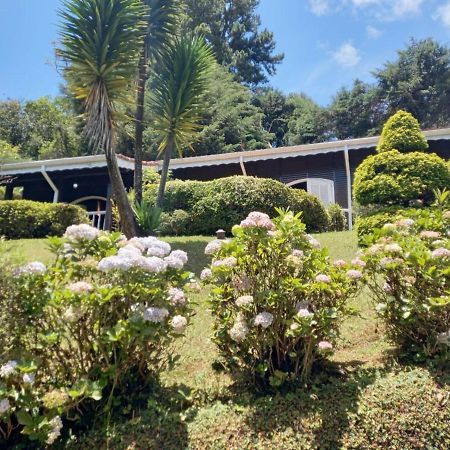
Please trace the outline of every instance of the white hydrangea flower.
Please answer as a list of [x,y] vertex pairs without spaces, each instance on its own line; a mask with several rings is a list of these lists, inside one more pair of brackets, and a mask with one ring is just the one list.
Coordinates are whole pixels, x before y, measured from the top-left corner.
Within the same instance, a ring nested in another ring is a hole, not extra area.
[[171,246],[167,243],[156,238],[152,236],[146,237],[134,238],[130,241],[134,242],[138,242],[144,249],[148,251],[148,256],[154,256],[163,257],[169,255],[171,251]]
[[19,276],[22,275],[27,275],[40,274],[44,273],[47,269],[45,265],[43,263],[38,261],[34,261],[27,264],[19,268],[15,271],[15,275]]
[[164,259],[168,266],[168,267],[179,270],[183,269],[185,263],[183,259],[179,258],[175,255],[173,255],[173,251],[171,254]]
[[256,326],[260,326],[265,329],[269,327],[272,323],[274,318],[272,314],[268,312],[262,312],[257,315],[254,319],[254,325]]
[[389,253],[400,253],[402,252],[402,248],[399,244],[393,243],[394,244],[389,244],[385,245],[384,250]]
[[382,230],[389,231],[394,231],[398,228],[397,227],[395,224],[391,223],[387,223],[385,224],[384,224],[382,228],[384,229]]
[[98,270],[105,272],[116,270],[125,271],[129,270],[132,266],[132,260],[114,255],[116,256],[111,256],[103,258],[97,265]]
[[13,360],[11,360],[4,364],[5,365],[0,366],[0,376],[1,378],[5,378],[15,373],[18,365],[17,361]]
[[387,308],[387,305],[384,303],[378,303],[375,308],[375,309],[378,314],[382,314]]
[[355,258],[351,261],[352,265],[357,266],[362,268],[366,267],[366,262],[361,259],[358,257],[356,258]]
[[437,334],[436,339],[439,344],[450,346],[450,330],[448,331]]
[[319,241],[312,236],[308,234],[307,233],[306,238],[310,245],[314,248],[320,248],[321,245]]
[[203,269],[200,275],[200,279],[203,281],[205,281],[211,278],[212,276],[212,271],[208,268],[204,268],[206,269]]
[[246,296],[241,296],[237,298],[235,304],[239,307],[246,306],[252,304],[254,300],[253,296],[249,295],[244,295]]
[[318,343],[318,346],[319,350],[324,351],[328,350],[332,350],[333,349],[333,345],[328,341],[322,341]]
[[70,240],[77,241],[91,241],[97,238],[101,233],[98,229],[89,225],[85,224],[81,224],[79,225],[73,225],[68,227],[65,232],[64,237]]
[[142,256],[142,252],[141,251],[137,246],[133,245],[126,245],[118,250],[117,256],[119,257],[126,258],[134,258],[138,256]]
[[346,267],[347,263],[345,260],[340,259],[335,261],[334,262],[333,264],[337,267],[341,267],[340,268]]
[[216,239],[208,243],[205,249],[205,254],[208,255],[213,255],[219,251],[226,241],[227,240],[222,240]]
[[169,314],[168,310],[164,308],[153,307],[150,307],[146,308],[143,315],[143,319],[150,322],[155,323],[161,323],[165,321]]
[[75,282],[68,285],[67,288],[69,290],[76,294],[85,294],[93,291],[93,287],[90,283],[83,281],[78,281],[80,282]]
[[438,232],[429,230],[425,230],[420,233],[420,237],[424,239],[437,239],[442,235]]
[[78,321],[82,316],[83,314],[80,308],[75,307],[72,305],[70,305],[63,314],[62,318],[69,323],[74,323]]
[[153,273],[161,273],[167,270],[168,264],[165,260],[157,257],[141,257],[135,266],[141,269],[146,272]]
[[350,279],[355,280],[362,278],[362,272],[358,270],[348,270],[346,274]]
[[441,247],[434,250],[431,253],[432,258],[450,258],[450,250],[446,249],[448,248]]
[[185,264],[188,262],[188,255],[185,251],[179,250],[173,250],[169,256],[180,260]]
[[383,267],[385,267],[391,264],[395,263],[395,259],[390,257],[383,257],[380,261],[380,265]]
[[184,291],[181,289],[173,287],[172,286],[169,290],[168,295],[168,299],[171,304],[175,306],[176,305],[185,305],[187,301]]
[[9,400],[7,399],[1,399],[0,402],[0,415],[5,413],[8,412],[11,406]]
[[173,317],[171,321],[171,325],[173,329],[176,334],[182,334],[184,333],[187,326],[187,320],[184,316],[178,315]]
[[232,257],[228,257],[222,260],[218,260],[214,262],[213,263],[213,267],[227,267],[231,268],[237,265],[237,260],[235,257],[231,256]]
[[48,445],[51,445],[57,440],[61,433],[61,429],[63,428],[62,419],[58,416],[56,416],[56,417],[49,421],[48,426],[49,424],[50,430],[46,441]]
[[374,244],[367,249],[367,253],[370,255],[374,255],[378,253],[383,250],[383,245],[379,244]]
[[308,310],[310,309],[304,308],[300,308],[297,313],[298,316],[302,318],[309,318],[313,316],[314,315],[313,313]]
[[404,219],[401,219],[395,222],[395,226],[396,225],[401,228],[410,228],[416,222],[412,219],[408,218]]
[[243,316],[239,314],[233,326],[229,331],[229,335],[232,340],[238,343],[239,343],[243,342],[246,338],[249,332],[249,328]]
[[27,373],[23,375],[23,382],[26,384],[33,385],[35,381],[35,374],[33,373]]
[[326,283],[331,283],[332,280],[331,277],[325,274],[319,274],[315,277],[315,281],[317,282]]

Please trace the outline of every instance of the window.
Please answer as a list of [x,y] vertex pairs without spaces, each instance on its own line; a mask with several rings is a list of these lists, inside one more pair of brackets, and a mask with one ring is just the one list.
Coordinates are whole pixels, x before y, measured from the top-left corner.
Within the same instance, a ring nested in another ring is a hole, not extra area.
[[294,188],[306,190],[309,193],[317,197],[326,205],[333,203],[335,203],[334,182],[331,180],[319,178],[306,178],[308,179],[297,180],[290,183],[288,185]]

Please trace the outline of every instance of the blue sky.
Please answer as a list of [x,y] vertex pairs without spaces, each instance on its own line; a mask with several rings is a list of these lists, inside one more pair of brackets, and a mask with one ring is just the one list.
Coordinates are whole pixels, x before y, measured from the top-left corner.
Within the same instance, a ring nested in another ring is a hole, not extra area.
[[[259,10],[263,25],[274,32],[278,50],[285,53],[285,59],[270,83],[286,93],[303,91],[322,105],[329,103],[334,93],[342,86],[349,86],[355,78],[372,81],[371,71],[382,66],[384,62],[395,58],[397,49],[404,47],[411,37],[418,38],[432,37],[445,44],[450,43],[450,0],[262,0]],[[0,0],[0,98],[30,99],[45,95],[57,95],[61,79],[52,63],[54,42],[57,38],[57,10],[61,0]]]

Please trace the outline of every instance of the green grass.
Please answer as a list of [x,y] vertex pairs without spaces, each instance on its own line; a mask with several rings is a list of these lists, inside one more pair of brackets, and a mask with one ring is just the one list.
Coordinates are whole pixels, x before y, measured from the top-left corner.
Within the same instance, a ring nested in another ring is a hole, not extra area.
[[[450,374],[423,367],[404,367],[394,358],[391,346],[385,341],[382,328],[377,321],[367,292],[363,291],[353,302],[360,312],[343,326],[342,341],[333,359],[328,372],[315,379],[312,385],[291,390],[275,395],[256,395],[245,389],[235,389],[229,376],[215,373],[211,366],[218,354],[209,337],[213,320],[207,308],[208,288],[192,296],[195,307],[195,315],[185,337],[177,342],[174,351],[181,356],[175,370],[162,374],[160,387],[150,395],[148,408],[121,415],[114,421],[108,441],[110,449],[335,449],[343,448],[362,449],[450,449]],[[355,233],[343,232],[317,235],[323,246],[329,247],[330,258],[351,260],[358,251]],[[197,274],[209,263],[203,250],[210,237],[182,237],[167,239],[173,247],[187,251],[190,257],[188,269]],[[48,261],[50,257],[43,240],[22,240],[2,244],[24,261],[35,260]],[[68,447],[88,449],[104,449],[106,440],[103,430],[97,428]]]

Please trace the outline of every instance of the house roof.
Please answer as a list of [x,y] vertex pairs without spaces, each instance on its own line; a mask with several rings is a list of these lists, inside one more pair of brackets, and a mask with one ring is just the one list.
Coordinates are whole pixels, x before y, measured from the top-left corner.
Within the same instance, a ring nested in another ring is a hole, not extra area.
[[[105,168],[107,167],[105,155],[91,155],[78,157],[36,161],[18,162],[6,164],[0,164],[0,175],[15,175],[41,172],[43,169],[47,172],[100,168]],[[134,160],[125,156],[118,154],[117,157],[119,168],[129,170],[134,170]],[[152,163],[145,163],[148,165],[152,165]]]
[[[239,152],[173,159],[170,161],[170,169],[174,170],[179,169],[220,165],[227,164],[238,164],[247,162],[312,155],[343,151],[347,148],[349,150],[356,150],[366,148],[375,147],[379,140],[380,136],[371,137],[302,145],[285,147],[271,148],[259,150]],[[434,140],[450,139],[450,128],[439,129],[423,131],[428,141]],[[162,162],[158,160],[158,169],[161,169]]]

